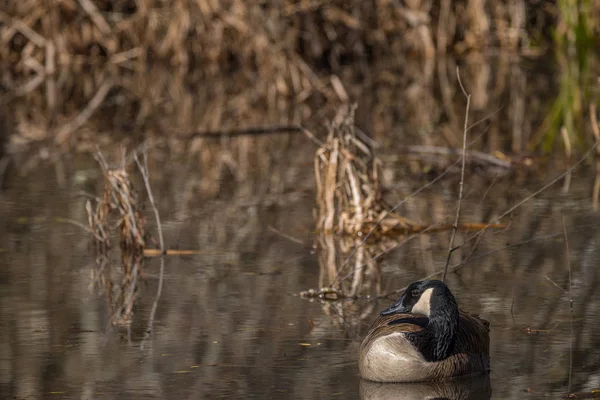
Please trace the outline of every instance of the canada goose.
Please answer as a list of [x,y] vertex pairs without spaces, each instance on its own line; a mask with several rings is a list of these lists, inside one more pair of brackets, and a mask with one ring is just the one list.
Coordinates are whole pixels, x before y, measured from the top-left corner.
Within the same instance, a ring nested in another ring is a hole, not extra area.
[[437,380],[489,371],[489,322],[470,315],[459,310],[455,299],[448,287],[443,282],[436,280],[425,280],[411,284],[397,302],[382,312],[361,344],[359,366],[361,377],[368,380],[382,382],[413,382]]

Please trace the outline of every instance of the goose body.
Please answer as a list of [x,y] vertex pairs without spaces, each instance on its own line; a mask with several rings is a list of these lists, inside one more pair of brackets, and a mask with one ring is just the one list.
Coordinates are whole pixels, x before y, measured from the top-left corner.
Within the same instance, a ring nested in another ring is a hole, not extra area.
[[400,299],[390,307],[382,312],[363,341],[360,350],[359,366],[361,378],[381,382],[413,382],[439,380],[489,371],[489,325],[487,321],[458,310],[454,297],[445,284],[440,281],[431,280],[418,282],[411,284]]

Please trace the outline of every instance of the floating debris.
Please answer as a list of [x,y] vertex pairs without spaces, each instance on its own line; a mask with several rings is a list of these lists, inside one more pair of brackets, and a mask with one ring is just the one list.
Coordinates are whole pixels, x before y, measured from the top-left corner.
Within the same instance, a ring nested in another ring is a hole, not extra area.
[[307,298],[327,300],[337,300],[343,298],[350,298],[339,290],[329,287],[318,289],[310,289],[299,293],[299,297]]
[[595,389],[597,390],[592,390],[588,392],[578,392],[568,393],[561,398],[566,399],[585,399],[596,398],[600,398],[600,389]]

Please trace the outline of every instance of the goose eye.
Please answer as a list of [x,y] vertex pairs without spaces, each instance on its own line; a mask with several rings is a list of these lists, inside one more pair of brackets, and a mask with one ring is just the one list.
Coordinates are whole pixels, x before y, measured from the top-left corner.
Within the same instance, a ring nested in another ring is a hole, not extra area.
[[413,290],[412,289],[411,294],[414,297],[418,297],[419,295],[419,291],[417,290]]

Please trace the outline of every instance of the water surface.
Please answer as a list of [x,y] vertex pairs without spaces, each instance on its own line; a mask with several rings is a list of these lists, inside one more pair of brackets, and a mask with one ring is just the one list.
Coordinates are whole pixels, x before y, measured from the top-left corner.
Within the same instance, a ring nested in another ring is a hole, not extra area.
[[[391,389],[364,388],[357,374],[358,345],[379,311],[391,304],[391,299],[326,302],[301,298],[297,292],[326,285],[331,274],[323,239],[314,235],[312,151],[300,138],[292,138],[282,151],[279,163],[262,170],[260,165],[248,167],[247,178],[237,181],[224,177],[208,196],[205,179],[190,166],[190,160],[151,163],[154,191],[161,209],[167,247],[202,250],[202,255],[165,257],[164,283],[151,336],[144,338],[149,316],[156,294],[161,263],[158,258],[146,259],[130,329],[109,326],[110,302],[93,278],[98,270],[88,236],[79,227],[56,220],[61,217],[86,222],[85,200],[77,195],[81,189],[101,191],[91,156],[66,173],[66,185],[60,187],[53,169],[38,168],[25,179],[10,173],[0,198],[0,389],[2,397],[21,399],[48,398],[117,399],[140,398],[361,398],[379,398]],[[493,399],[558,397],[570,391],[588,391],[600,388],[600,351],[598,279],[600,219],[592,204],[591,189],[595,178],[593,168],[585,166],[575,173],[566,193],[559,183],[522,206],[505,219],[508,228],[487,232],[465,265],[449,275],[447,280],[462,308],[490,320],[492,369],[489,379]],[[344,280],[344,287],[359,293],[385,294],[444,267],[450,232],[416,236],[392,252],[378,265],[370,266]],[[561,171],[534,173],[517,186],[513,175],[495,179],[470,173],[466,181],[463,221],[491,220]],[[401,213],[420,222],[451,221],[455,210],[458,175],[454,175],[406,202]],[[407,179],[388,196],[398,201],[423,184],[425,179]],[[490,397],[486,379],[468,383],[476,398]],[[468,245],[454,254],[454,263],[469,256],[474,247]],[[569,304],[569,261],[572,272],[573,312]],[[568,232],[569,260],[563,233],[563,219]],[[398,393],[422,395],[400,386]],[[153,229],[152,213],[146,206],[149,225]],[[110,265],[118,272],[118,255]],[[468,233],[456,237],[459,244]]]

